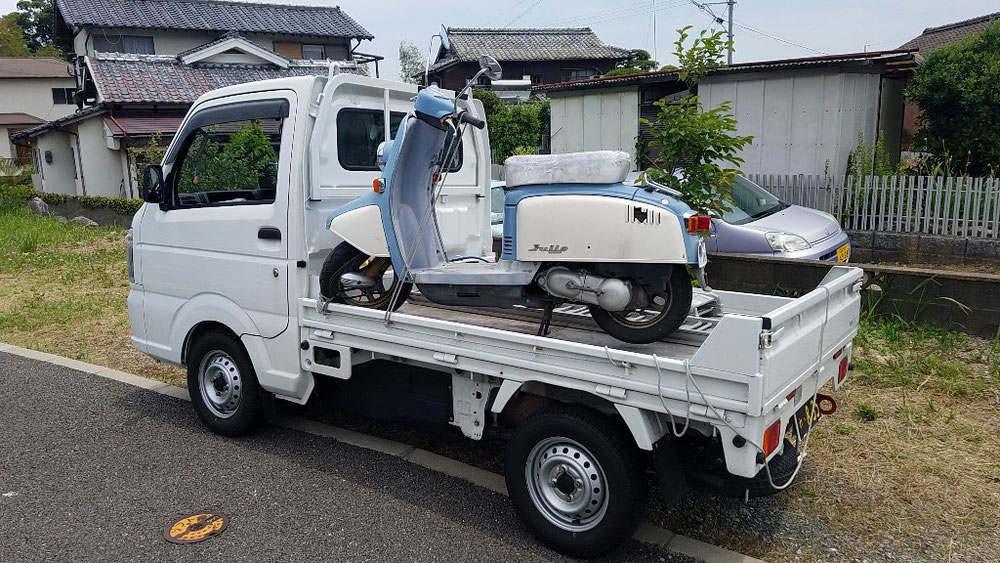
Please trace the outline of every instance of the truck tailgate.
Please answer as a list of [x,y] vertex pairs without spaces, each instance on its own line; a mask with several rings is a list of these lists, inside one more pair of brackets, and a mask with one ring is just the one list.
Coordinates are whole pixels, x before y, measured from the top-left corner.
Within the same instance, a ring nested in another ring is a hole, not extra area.
[[[762,375],[761,396],[762,413],[767,412],[783,401],[788,393],[794,390],[813,374],[817,374],[816,385],[821,386],[836,373],[836,361],[832,356],[850,342],[856,334],[860,308],[860,290],[863,271],[857,268],[833,267],[817,288],[797,299],[792,300],[763,315],[760,371]],[[814,389],[807,389],[811,395]]]

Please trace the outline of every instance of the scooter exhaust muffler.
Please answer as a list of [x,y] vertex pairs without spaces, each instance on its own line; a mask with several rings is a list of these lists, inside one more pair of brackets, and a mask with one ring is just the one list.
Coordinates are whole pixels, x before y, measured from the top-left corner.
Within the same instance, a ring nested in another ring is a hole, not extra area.
[[558,266],[549,269],[538,276],[536,280],[540,287],[552,295],[563,299],[597,305],[608,311],[616,312],[626,310],[632,301],[633,295],[631,287],[625,282],[617,279],[597,276],[578,271],[574,271],[564,267]]

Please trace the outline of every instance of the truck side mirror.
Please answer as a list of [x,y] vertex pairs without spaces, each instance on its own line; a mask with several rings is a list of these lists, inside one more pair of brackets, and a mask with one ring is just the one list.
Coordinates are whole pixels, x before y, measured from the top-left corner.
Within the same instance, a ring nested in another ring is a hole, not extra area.
[[161,165],[155,164],[151,164],[144,167],[142,182],[142,190],[141,195],[143,200],[149,203],[161,203],[162,199],[163,174]]

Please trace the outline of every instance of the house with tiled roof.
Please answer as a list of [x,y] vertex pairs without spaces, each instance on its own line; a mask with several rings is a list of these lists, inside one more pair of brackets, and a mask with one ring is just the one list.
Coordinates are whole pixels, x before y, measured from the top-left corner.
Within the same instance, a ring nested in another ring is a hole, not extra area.
[[[926,57],[934,50],[940,47],[957,42],[972,34],[983,30],[988,26],[1000,19],[1000,11],[989,14],[943,25],[924,29],[922,33],[900,46],[900,49],[917,50],[921,56]],[[910,149],[913,139],[919,129],[920,109],[916,104],[907,102],[904,110],[903,141],[904,148]]]
[[75,90],[75,82],[72,68],[64,61],[52,58],[36,57],[0,57],[0,108],[0,158],[17,160],[21,163],[31,162],[30,148],[24,143],[16,144],[9,139],[10,135],[19,131],[71,113],[76,109],[72,102],[72,95]]
[[138,197],[137,170],[141,169],[143,150],[153,138],[164,144],[169,142],[191,104],[209,90],[254,81],[299,75],[326,75],[332,72],[366,72],[362,65],[373,62],[376,75],[380,57],[359,53],[358,48],[374,36],[338,7],[328,7],[207,0],[54,0],[55,40],[66,52],[73,53],[73,88],[66,94],[75,113],[46,118],[44,123],[16,132],[14,142],[31,145],[36,168],[35,185],[40,190],[71,195]]
[[[503,80],[529,80],[534,84],[550,83],[589,78],[603,74],[631,56],[629,50],[607,45],[589,28],[536,28],[524,29],[446,28],[442,30],[441,46],[428,70],[428,81],[449,89],[462,89],[479,69],[478,60],[481,55],[490,55],[497,59],[503,67]],[[483,78],[485,84],[489,79]]]

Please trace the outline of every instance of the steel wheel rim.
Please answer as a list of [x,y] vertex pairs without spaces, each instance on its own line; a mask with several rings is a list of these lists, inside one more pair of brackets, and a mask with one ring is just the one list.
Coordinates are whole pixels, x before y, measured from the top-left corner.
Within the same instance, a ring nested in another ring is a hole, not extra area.
[[242,377],[234,361],[227,353],[217,350],[206,354],[199,367],[199,387],[203,402],[213,415],[220,418],[229,418],[237,412],[242,401]]
[[[609,312],[612,319],[619,324],[627,328],[638,329],[646,328],[658,324],[669,312],[672,306],[673,294],[668,290],[652,295],[651,304],[656,304],[659,308],[656,310],[651,310],[648,306],[641,309],[621,311],[619,312]],[[657,300],[662,301],[662,305],[656,302]]]
[[603,470],[593,455],[584,447],[574,440],[563,437],[554,437],[538,442],[529,454],[525,468],[525,474],[529,495],[537,509],[553,525],[570,532],[582,532],[592,529],[602,521],[607,511],[608,501],[607,481]]
[[394,275],[391,266],[391,260],[387,258],[369,258],[356,270],[375,280],[377,286],[374,291],[366,291],[355,289],[346,289],[340,286],[340,292],[346,304],[371,308],[380,308],[389,302],[395,290],[396,285],[402,281]]

